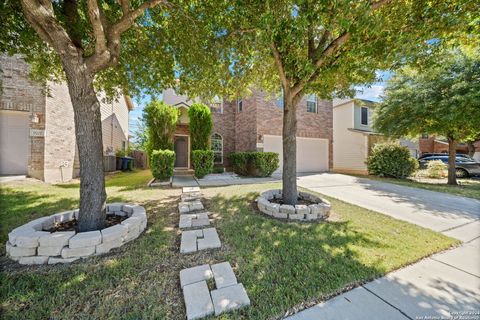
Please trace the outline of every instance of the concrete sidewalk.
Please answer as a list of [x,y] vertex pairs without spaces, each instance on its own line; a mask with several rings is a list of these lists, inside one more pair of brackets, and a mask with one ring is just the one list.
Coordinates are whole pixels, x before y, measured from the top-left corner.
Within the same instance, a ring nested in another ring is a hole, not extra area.
[[383,277],[298,313],[288,318],[289,320],[328,319],[452,319],[480,319],[480,201],[426,190],[401,186],[338,174],[317,174],[299,178],[299,185],[321,193],[431,229],[436,230],[465,242],[461,247],[433,256],[415,264],[391,273]]

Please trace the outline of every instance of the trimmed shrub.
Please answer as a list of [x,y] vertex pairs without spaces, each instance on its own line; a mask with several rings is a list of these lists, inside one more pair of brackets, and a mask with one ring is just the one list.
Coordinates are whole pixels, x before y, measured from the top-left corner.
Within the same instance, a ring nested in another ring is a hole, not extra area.
[[161,180],[165,180],[169,178],[173,175],[175,160],[175,152],[170,150],[153,150],[151,154],[150,161],[150,165],[153,176],[157,179]]
[[443,178],[447,176],[448,167],[445,163],[440,160],[432,160],[434,161],[429,161],[427,164],[427,168],[426,173],[427,177],[432,178],[436,178],[438,179]]
[[247,176],[249,175],[248,170],[248,168],[249,152],[234,152],[236,153],[231,153],[229,156],[229,160],[233,168],[234,172],[240,175]]
[[234,170],[234,172],[240,175],[249,176],[265,177],[270,176],[273,172],[277,170],[279,166],[279,154],[272,152],[237,152],[231,154],[229,158]]
[[418,161],[412,157],[407,147],[394,143],[381,143],[374,146],[369,157],[368,157],[366,162],[369,173],[374,175],[401,178],[407,177],[413,174],[418,168]]
[[211,112],[209,107],[203,104],[199,103],[195,103],[190,106],[188,110],[189,122],[189,126],[191,141],[191,146],[192,150],[210,150],[210,138],[213,127],[213,122],[211,116]]
[[168,105],[161,101],[153,100],[144,108],[143,115],[143,121],[145,122],[147,134],[146,148],[148,153],[151,154],[155,150],[173,150],[174,144],[174,134],[179,116],[180,112],[177,108]]
[[192,164],[197,178],[201,178],[213,171],[214,159],[214,154],[212,150],[192,150]]

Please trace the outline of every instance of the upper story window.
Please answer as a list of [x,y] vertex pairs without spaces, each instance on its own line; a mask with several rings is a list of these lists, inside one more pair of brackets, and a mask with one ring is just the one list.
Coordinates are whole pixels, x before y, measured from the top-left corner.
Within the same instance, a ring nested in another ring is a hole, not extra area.
[[283,89],[282,87],[280,95],[277,97],[276,102],[276,106],[279,108],[284,108],[284,94]]
[[242,112],[243,110],[243,100],[241,99],[237,99],[237,112]]
[[368,107],[361,107],[361,123],[362,125],[366,125],[370,124],[368,122]]
[[211,148],[214,154],[214,163],[221,164],[223,163],[223,139],[221,135],[220,134],[214,133],[211,137]]
[[318,111],[317,102],[317,98],[315,94],[310,94],[312,95],[308,95],[306,101],[307,99],[307,112],[313,113],[317,113]]
[[212,113],[223,113],[223,99],[217,96],[216,96],[208,105]]

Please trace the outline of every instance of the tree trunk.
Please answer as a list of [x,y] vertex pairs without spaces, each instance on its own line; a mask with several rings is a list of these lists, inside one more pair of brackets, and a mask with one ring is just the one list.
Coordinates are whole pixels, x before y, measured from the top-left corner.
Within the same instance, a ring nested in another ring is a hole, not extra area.
[[468,150],[468,154],[471,158],[475,154],[475,150],[474,141],[468,141],[467,144]]
[[288,89],[284,88],[284,94],[283,101],[284,107],[282,136],[283,140],[283,157],[282,188],[282,196],[284,204],[296,205],[298,198],[297,190],[296,159],[296,132],[297,128],[296,109],[297,104],[301,97],[297,96],[292,98]]
[[457,185],[456,174],[456,142],[452,137],[448,137],[448,147],[449,151],[448,162],[448,180],[447,184],[450,185]]
[[79,152],[80,170],[80,209],[78,223],[79,232],[83,232],[102,229],[105,225],[106,211],[106,197],[103,164],[103,149],[100,104],[93,86],[93,76],[88,73],[84,63],[77,61],[66,61],[64,58],[62,62],[66,76],[71,100],[74,112],[76,140]]

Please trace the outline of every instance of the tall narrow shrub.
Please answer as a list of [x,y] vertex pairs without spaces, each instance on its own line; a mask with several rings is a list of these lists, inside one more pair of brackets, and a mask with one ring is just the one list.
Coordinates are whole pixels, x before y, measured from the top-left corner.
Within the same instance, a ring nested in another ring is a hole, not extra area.
[[146,146],[147,152],[151,155],[153,150],[173,150],[174,144],[174,133],[179,116],[179,110],[176,108],[168,105],[161,101],[153,100],[144,108],[143,117],[146,125],[147,135],[147,141]]
[[200,103],[192,104],[188,110],[190,132],[191,142],[191,146],[192,150],[210,150],[209,141],[213,127],[213,123],[210,110],[206,105]]

